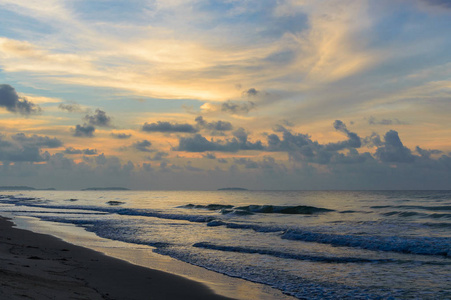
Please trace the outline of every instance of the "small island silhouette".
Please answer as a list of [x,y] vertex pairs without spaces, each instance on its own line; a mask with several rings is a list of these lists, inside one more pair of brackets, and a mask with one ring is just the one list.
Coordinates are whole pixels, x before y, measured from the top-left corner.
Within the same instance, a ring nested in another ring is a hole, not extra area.
[[0,190],[12,190],[16,191],[23,190],[21,191],[28,190],[57,190],[54,188],[46,188],[42,189],[26,186],[0,186]]
[[88,188],[82,189],[82,191],[123,191],[130,190],[130,189],[122,187],[90,187]]
[[237,187],[228,187],[226,188],[219,188],[218,191],[246,191],[249,189]]

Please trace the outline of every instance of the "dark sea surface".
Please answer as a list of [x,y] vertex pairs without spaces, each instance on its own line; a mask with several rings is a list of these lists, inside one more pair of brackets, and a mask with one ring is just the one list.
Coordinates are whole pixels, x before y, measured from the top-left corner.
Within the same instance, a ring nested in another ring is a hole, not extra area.
[[271,286],[293,296],[305,299],[451,299],[451,191],[156,191],[2,191],[0,198],[0,211],[19,216],[35,217],[41,220],[77,225],[103,238],[124,242],[133,245],[149,245],[157,253],[220,273]]

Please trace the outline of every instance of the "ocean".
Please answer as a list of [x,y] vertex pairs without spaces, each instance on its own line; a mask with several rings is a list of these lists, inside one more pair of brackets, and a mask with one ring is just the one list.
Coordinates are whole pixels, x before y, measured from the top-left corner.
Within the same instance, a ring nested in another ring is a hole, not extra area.
[[141,249],[232,277],[256,283],[279,290],[285,294],[301,299],[451,299],[451,191],[229,191],[2,191],[0,195],[0,214],[39,219],[41,223],[64,225],[68,228],[79,227],[101,239],[120,242],[117,247]]

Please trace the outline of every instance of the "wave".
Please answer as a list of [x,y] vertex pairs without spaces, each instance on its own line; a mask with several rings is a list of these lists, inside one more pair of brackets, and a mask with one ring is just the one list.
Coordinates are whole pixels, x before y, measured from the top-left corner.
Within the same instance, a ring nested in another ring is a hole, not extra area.
[[371,250],[425,255],[438,255],[447,257],[451,257],[451,238],[427,237],[410,238],[393,236],[383,237],[385,236],[370,236],[344,235],[317,233],[307,231],[293,230],[289,230],[280,237],[289,240],[295,240],[307,242],[314,242],[323,244],[327,244],[335,246],[341,246],[366,249]]
[[296,240],[306,242],[312,242],[337,246],[341,246],[380,251],[394,252],[410,254],[433,255],[438,255],[447,257],[451,257],[451,238],[438,238],[423,237],[413,238],[390,236],[391,237],[377,236],[373,236],[345,235],[320,233],[304,230],[289,228],[286,226],[265,226],[254,224],[226,222],[217,220],[207,223],[207,226],[222,226],[233,229],[249,229],[258,232],[266,232],[268,233],[281,232],[281,239]]
[[310,214],[328,212],[335,210],[323,208],[303,205],[293,206],[266,205],[253,205],[243,206],[237,207],[233,205],[212,204],[206,205],[201,205],[187,204],[189,205],[179,206],[179,208],[197,209],[214,210],[220,210],[222,214],[227,214],[231,213],[244,215],[253,213],[272,214],[270,213],[287,214]]
[[189,205],[179,206],[179,208],[196,209],[213,210],[230,209],[234,207],[233,205],[212,204],[206,205],[201,205],[187,204]]
[[280,258],[288,259],[303,260],[319,262],[332,263],[398,263],[411,262],[409,261],[404,261],[389,259],[369,259],[353,257],[335,257],[317,256],[302,254],[298,254],[286,252],[272,250],[266,249],[260,249],[248,247],[235,246],[217,245],[211,243],[205,242],[200,242],[193,245],[193,247],[214,250],[229,252],[234,252],[250,254],[255,254],[268,255]]
[[[207,226],[224,226],[231,229],[253,230],[257,232],[264,232],[271,233],[280,232],[280,237],[284,239],[327,244],[335,246],[341,246],[366,249],[370,250],[427,255],[439,255],[447,257],[451,257],[451,238],[425,237],[421,237],[413,238],[392,236],[394,237],[375,236],[347,235],[320,233],[302,229],[297,227],[295,228],[283,225],[269,225],[250,223],[228,222],[211,216],[201,215],[171,214],[148,209],[137,209],[123,208],[111,206],[107,207],[51,205],[18,200],[17,198],[10,198],[9,202],[17,205],[74,211],[75,210],[82,210],[98,212],[111,213],[121,215],[151,217],[163,219],[180,220],[199,223],[206,223]],[[449,214],[444,215],[437,216],[437,218],[448,217]]]
[[423,225],[431,227],[440,228],[451,228],[451,223],[424,223]]
[[432,206],[412,205],[383,205],[381,206],[371,206],[370,208],[376,209],[383,208],[397,208],[416,209],[432,211],[451,211],[451,206],[447,205],[439,206]]
[[134,229],[123,226],[123,223],[117,223],[113,221],[109,220],[80,219],[70,219],[62,218],[54,216],[42,216],[41,219],[45,221],[72,224],[78,226],[82,226],[86,230],[95,233],[98,237],[106,238],[112,240],[120,241],[133,244],[150,246],[157,248],[164,248],[169,246],[173,244],[168,242],[152,241],[137,237],[133,234],[135,231]]
[[420,213],[416,212],[404,211],[392,211],[384,213],[381,215],[388,216],[393,216],[395,215],[400,217],[404,217],[421,216],[428,216],[428,214]]
[[248,206],[238,207],[235,209],[240,210],[249,211],[255,213],[269,213],[292,214],[310,214],[326,212],[332,211],[334,210],[329,209],[310,206],[298,205],[300,206],[286,206],[264,205],[250,205]]
[[97,212],[108,213],[112,213],[120,215],[134,216],[151,217],[159,218],[164,219],[179,220],[183,220],[191,222],[202,223],[206,223],[215,219],[211,216],[199,215],[191,215],[171,214],[163,213],[151,210],[145,209],[135,209],[117,208],[113,206],[109,207],[76,206],[50,205],[27,204],[23,206],[51,209],[77,210],[93,211]]
[[437,219],[437,218],[441,219],[442,218],[451,219],[451,214],[440,214],[434,213],[436,214],[431,214],[430,217]]

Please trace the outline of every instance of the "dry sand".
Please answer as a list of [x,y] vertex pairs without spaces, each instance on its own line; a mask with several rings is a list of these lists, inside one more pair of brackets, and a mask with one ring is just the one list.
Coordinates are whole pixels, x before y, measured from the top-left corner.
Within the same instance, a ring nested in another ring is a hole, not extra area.
[[104,255],[93,250],[73,245],[52,236],[40,234],[25,230],[14,228],[12,222],[0,216],[0,299],[116,299],[120,300],[133,299],[230,299],[215,294],[203,284],[175,275],[134,265],[124,261]]

